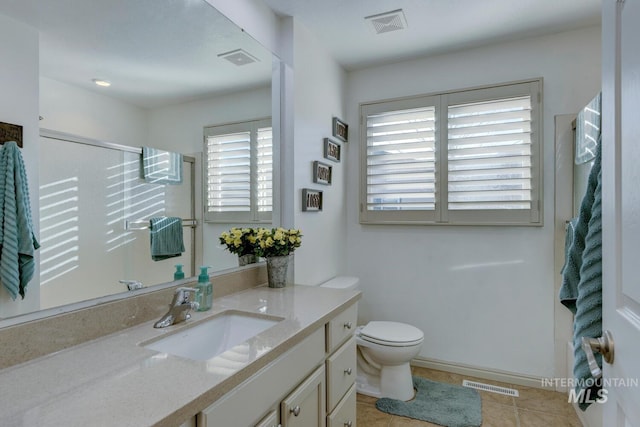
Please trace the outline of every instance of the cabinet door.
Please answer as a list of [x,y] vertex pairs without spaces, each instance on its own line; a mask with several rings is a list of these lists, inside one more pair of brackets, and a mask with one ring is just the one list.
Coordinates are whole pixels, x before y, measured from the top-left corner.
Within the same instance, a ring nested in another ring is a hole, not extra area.
[[281,417],[282,427],[325,427],[325,368],[322,366],[315,371],[299,386],[290,393],[288,397],[283,400],[281,404]]
[[280,427],[279,420],[279,415],[277,410],[273,410],[254,427]]

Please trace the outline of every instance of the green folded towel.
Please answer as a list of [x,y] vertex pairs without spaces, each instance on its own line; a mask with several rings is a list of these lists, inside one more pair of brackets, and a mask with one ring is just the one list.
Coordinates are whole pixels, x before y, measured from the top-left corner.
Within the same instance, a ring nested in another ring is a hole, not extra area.
[[155,217],[150,219],[150,242],[151,256],[154,261],[158,261],[174,257],[180,256],[185,250],[183,239],[183,235],[182,222],[181,218],[173,217]]
[[[586,356],[581,346],[582,337],[596,338],[602,336],[602,210],[601,187],[601,146],[599,142],[594,163],[589,176],[587,190],[583,198],[575,225],[563,272],[563,278],[560,296],[561,302],[574,313],[574,329],[573,333],[574,359],[573,374],[577,380],[576,392],[588,392],[582,385],[593,382]],[[599,380],[590,389],[589,396],[595,396],[600,387]],[[596,352],[595,357],[598,364],[602,368],[602,356]],[[591,404],[587,401],[578,405],[583,411]]]
[[5,143],[0,149],[0,276],[0,281],[14,301],[19,293],[24,300],[28,282],[32,279],[35,267],[34,262],[34,253],[40,246],[34,235],[29,196],[28,183],[23,160],[19,148],[15,142],[11,141]]

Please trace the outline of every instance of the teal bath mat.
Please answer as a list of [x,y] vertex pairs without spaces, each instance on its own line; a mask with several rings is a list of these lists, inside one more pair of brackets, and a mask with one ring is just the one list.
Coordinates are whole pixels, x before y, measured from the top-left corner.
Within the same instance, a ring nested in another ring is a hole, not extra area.
[[436,382],[414,376],[413,383],[417,391],[414,399],[407,402],[386,398],[377,399],[376,407],[383,412],[429,422],[448,427],[480,427],[482,422],[481,409],[481,399],[479,393],[475,390],[460,386]]

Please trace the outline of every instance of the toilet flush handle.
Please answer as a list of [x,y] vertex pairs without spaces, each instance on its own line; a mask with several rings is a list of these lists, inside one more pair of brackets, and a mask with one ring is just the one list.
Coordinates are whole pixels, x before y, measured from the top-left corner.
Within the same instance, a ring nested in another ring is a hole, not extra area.
[[345,329],[351,329],[353,325],[352,326],[352,322],[345,322],[347,323],[343,323],[345,324],[343,325]]

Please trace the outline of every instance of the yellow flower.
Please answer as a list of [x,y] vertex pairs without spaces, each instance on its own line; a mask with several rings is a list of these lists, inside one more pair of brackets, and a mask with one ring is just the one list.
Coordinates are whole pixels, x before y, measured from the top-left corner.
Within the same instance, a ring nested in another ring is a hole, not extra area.
[[231,237],[227,235],[226,239],[225,237],[225,242],[228,246],[229,245],[233,242],[233,238],[231,238]]
[[233,242],[236,247],[240,247],[242,244],[242,242],[240,238],[236,238]]
[[278,229],[275,233],[273,237],[275,241],[276,240],[279,241],[283,241],[284,239],[284,234],[282,229]]
[[301,243],[301,239],[300,237],[296,237],[296,243],[299,244]]

